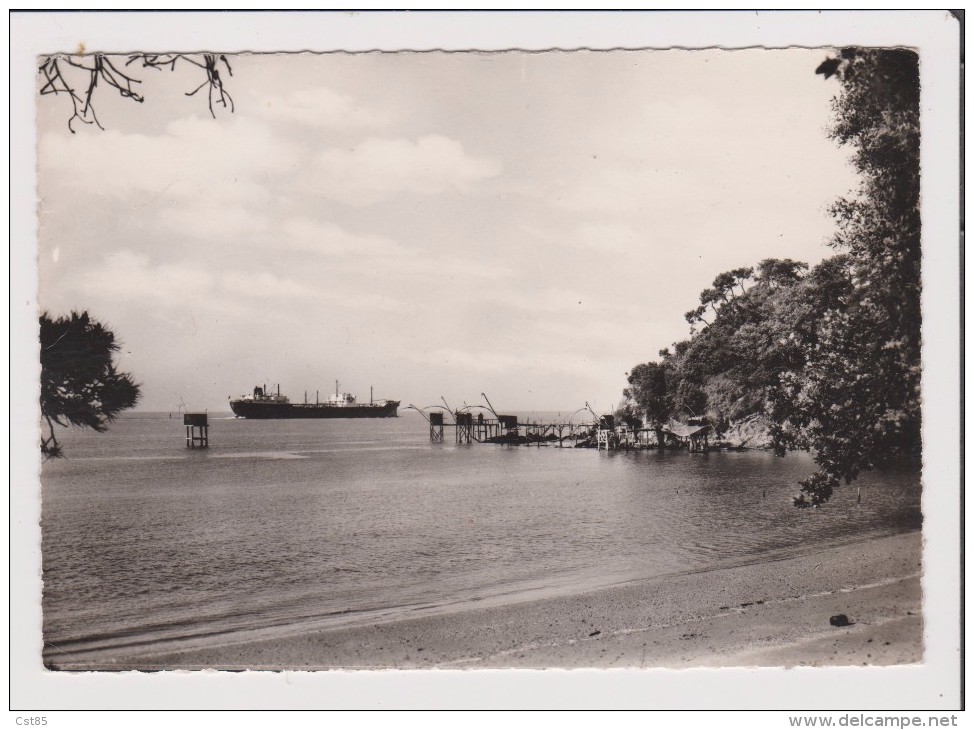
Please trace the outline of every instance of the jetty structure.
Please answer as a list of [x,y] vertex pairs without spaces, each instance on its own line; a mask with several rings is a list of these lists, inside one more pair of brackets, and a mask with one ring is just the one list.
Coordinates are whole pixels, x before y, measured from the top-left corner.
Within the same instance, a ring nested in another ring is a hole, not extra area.
[[643,429],[641,424],[617,424],[614,415],[597,415],[587,403],[564,418],[548,420],[498,413],[485,393],[480,393],[485,404],[464,405],[455,409],[441,396],[443,403],[420,407],[410,403],[405,409],[417,411],[429,426],[429,443],[445,443],[447,432],[452,430],[454,444],[500,444],[530,446],[554,446],[564,448],[593,448],[606,450],[652,448],[648,435],[654,429]]
[[[430,443],[445,443],[447,431],[453,430],[453,441],[457,444],[479,443],[536,446],[551,445],[564,448],[595,448],[599,450],[637,450],[657,447],[655,428],[644,428],[641,420],[619,423],[613,414],[598,415],[587,403],[564,419],[544,420],[497,413],[486,394],[480,393],[485,404],[468,405],[455,409],[441,396],[442,403],[421,407],[411,404],[405,408],[417,411],[428,422]],[[708,438],[713,429],[703,418],[692,418],[685,424],[672,420],[660,429],[668,437],[669,445],[696,451],[706,451],[709,447]]]
[[445,441],[445,430],[453,429],[455,444],[481,443],[542,445],[557,442],[560,447],[568,440],[575,446],[579,439],[593,437],[593,423],[572,420],[576,415],[586,409],[579,409],[566,420],[548,421],[521,418],[517,415],[497,413],[486,394],[481,393],[486,405],[476,404],[453,409],[445,399],[441,397],[443,403],[422,407],[409,404],[406,408],[417,411],[428,422],[430,443],[441,443]]

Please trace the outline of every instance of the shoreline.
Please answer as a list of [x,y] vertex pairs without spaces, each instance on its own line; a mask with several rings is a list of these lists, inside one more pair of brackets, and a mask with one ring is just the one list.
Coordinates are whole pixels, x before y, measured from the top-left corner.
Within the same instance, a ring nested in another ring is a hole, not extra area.
[[[836,666],[906,664],[922,661],[921,532],[915,531],[832,546],[798,556],[766,557],[759,561],[633,581],[588,591],[493,605],[482,605],[412,617],[244,640],[221,645],[100,660],[59,663],[51,657],[51,668],[66,670],[254,670],[588,668],[792,666]],[[852,623],[844,628],[829,625],[829,616],[845,612]]]

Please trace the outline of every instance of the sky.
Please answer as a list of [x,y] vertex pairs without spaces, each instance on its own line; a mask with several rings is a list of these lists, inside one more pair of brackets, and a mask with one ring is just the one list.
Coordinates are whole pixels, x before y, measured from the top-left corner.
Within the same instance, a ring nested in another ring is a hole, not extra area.
[[55,316],[83,309],[112,329],[123,344],[117,362],[142,385],[141,410],[227,410],[227,399],[267,383],[296,400],[335,389],[410,403],[480,404],[483,392],[500,411],[610,409],[620,404],[628,370],[689,334],[684,315],[719,272],[778,256],[814,263],[831,254],[829,204],[856,185],[847,152],[826,137],[837,83],[813,74],[827,50],[759,50],[453,53],[269,54],[229,56],[234,110],[210,115],[203,95],[186,96],[202,80],[190,65],[171,73],[138,69],[144,104],[118,99],[99,88],[95,102],[103,128],[68,128],[71,107],[63,97],[37,98],[40,308]]

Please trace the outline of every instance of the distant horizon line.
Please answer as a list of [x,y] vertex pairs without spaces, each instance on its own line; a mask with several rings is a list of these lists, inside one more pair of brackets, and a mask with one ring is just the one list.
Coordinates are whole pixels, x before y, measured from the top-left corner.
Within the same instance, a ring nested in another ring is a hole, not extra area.
[[[233,414],[232,410],[210,409],[206,408],[198,409],[184,408],[184,410],[174,409],[142,408],[132,408],[118,415],[119,419],[131,415],[162,414],[167,414],[211,412],[221,414]],[[528,412],[561,413],[569,414],[587,410],[583,407],[574,409],[532,408],[506,408],[503,412]],[[414,411],[414,409],[407,406],[400,406],[398,410],[401,416],[404,412]],[[445,406],[432,405],[425,408],[442,408],[446,410]]]

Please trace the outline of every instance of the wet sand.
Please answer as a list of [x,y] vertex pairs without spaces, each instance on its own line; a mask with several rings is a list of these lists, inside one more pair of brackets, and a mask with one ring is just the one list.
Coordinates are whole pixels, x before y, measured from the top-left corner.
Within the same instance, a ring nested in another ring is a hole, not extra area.
[[[299,670],[409,668],[596,668],[760,666],[839,666],[904,664],[922,662],[921,534],[915,533],[864,540],[805,555],[644,580],[583,593],[491,607],[482,607],[367,625],[311,631],[304,634],[253,640],[185,651],[126,657],[119,660],[61,666],[72,669],[294,669]],[[847,614],[850,626],[830,626],[830,615]]]

